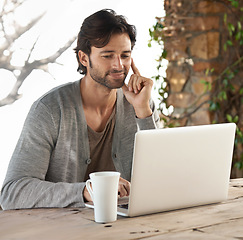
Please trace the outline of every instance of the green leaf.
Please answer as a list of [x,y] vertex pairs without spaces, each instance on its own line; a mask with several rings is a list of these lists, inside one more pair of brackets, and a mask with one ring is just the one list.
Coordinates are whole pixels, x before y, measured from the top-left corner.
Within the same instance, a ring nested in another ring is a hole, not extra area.
[[219,91],[218,98],[220,101],[227,100],[227,93],[225,91],[221,91],[220,93]]
[[240,31],[242,27],[242,26],[240,21],[237,22],[238,28]]
[[212,84],[209,82],[203,79],[200,81],[203,85],[204,83],[204,92],[211,91],[212,89]]
[[226,79],[224,79],[223,82],[222,82],[225,87],[229,86],[228,85],[228,80]]
[[233,7],[238,8],[239,4],[238,1],[234,1],[233,3],[232,1],[232,6],[235,6]]
[[228,23],[228,29],[232,31],[233,33],[235,31],[235,27],[232,23]]
[[162,54],[162,57],[165,58],[167,57],[167,51],[165,49]]
[[243,166],[242,162],[236,162],[234,166],[238,169],[242,169],[243,167]]
[[209,82],[208,81],[207,87],[208,91],[211,91],[212,89],[212,84]]
[[224,51],[227,51],[227,43],[225,43],[223,47]]
[[233,46],[233,44],[231,40],[227,40],[227,45],[232,46]]
[[207,68],[205,72],[205,75],[208,76],[209,72],[209,68]]
[[233,119],[231,115],[227,114],[226,117],[228,121],[229,122],[233,122]]
[[232,92],[235,92],[235,87],[231,84],[229,84],[229,87]]
[[242,138],[243,136],[243,134],[237,125],[236,129],[236,133],[239,138]]
[[237,148],[238,143],[238,139],[236,137],[234,143]]
[[233,79],[235,75],[232,71],[228,71],[227,74],[228,79]]
[[224,16],[224,23],[227,24],[227,13],[225,13]]
[[208,76],[210,74],[208,73],[213,73],[215,69],[213,68],[209,69],[211,68],[207,68],[205,72],[205,75]]
[[223,94],[223,99],[226,100],[227,100],[227,94],[224,90],[223,92],[222,96]]
[[241,96],[243,93],[243,87],[239,89],[241,90],[239,92]]
[[151,38],[152,38],[152,37],[154,33],[152,29],[149,29],[149,34]]
[[217,102],[210,101],[209,104],[210,102],[209,111],[216,111],[220,109],[220,104]]
[[238,122],[239,118],[237,115],[233,118],[233,122],[236,123]]
[[241,36],[241,32],[237,32],[236,36],[235,37],[235,38],[237,41],[240,40]]
[[228,0],[230,1],[232,6],[236,8],[238,8],[239,4],[238,0]]
[[233,34],[231,29],[229,27],[228,30],[230,36],[231,38]]

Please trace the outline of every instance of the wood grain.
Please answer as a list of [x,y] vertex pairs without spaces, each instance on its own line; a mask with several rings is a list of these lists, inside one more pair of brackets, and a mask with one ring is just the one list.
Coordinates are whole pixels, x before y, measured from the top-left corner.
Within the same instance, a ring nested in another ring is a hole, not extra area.
[[53,240],[98,239],[154,239],[224,239],[243,239],[243,179],[233,179],[230,183],[228,200],[222,203],[184,209],[131,218],[118,217],[117,222],[106,224],[98,224],[94,222],[93,210],[85,208],[41,209],[11,210],[5,211],[0,211],[0,239],[3,240],[30,240],[49,239]]

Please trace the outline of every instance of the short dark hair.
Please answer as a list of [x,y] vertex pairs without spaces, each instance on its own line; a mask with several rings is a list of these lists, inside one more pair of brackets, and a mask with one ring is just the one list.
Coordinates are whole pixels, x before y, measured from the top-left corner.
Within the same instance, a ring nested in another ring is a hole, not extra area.
[[108,44],[112,34],[122,33],[126,33],[130,36],[132,50],[134,46],[136,41],[136,29],[134,25],[128,24],[124,16],[116,14],[114,10],[108,9],[103,9],[91,15],[85,19],[81,27],[80,31],[78,35],[77,46],[74,50],[79,64],[77,71],[82,74],[86,74],[88,69],[80,63],[78,54],[79,50],[83,51],[85,53],[90,57],[91,50],[91,46],[98,47],[96,48],[101,48]]

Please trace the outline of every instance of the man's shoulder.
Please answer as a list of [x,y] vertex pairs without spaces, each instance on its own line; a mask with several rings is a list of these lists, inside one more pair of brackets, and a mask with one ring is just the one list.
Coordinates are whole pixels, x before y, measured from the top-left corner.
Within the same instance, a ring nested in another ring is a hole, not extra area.
[[41,103],[49,107],[57,105],[59,106],[65,104],[70,104],[76,101],[77,97],[80,97],[79,85],[79,81],[74,81],[76,82],[70,82],[56,87],[52,89],[42,96],[35,102],[38,103],[42,102]]

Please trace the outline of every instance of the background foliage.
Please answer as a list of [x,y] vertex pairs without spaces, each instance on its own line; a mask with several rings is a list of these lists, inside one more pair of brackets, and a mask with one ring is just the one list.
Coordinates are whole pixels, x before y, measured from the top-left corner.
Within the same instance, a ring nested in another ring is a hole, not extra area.
[[[235,142],[234,158],[233,162],[236,169],[243,169],[243,0],[228,0],[224,1],[220,0],[213,0],[210,2],[219,2],[223,4],[227,7],[227,12],[224,13],[223,21],[224,27],[226,30],[222,39],[223,43],[224,57],[227,58],[227,66],[219,73],[215,73],[214,68],[205,70],[205,78],[201,80],[205,87],[205,91],[197,100],[194,104],[206,95],[210,97],[197,107],[190,114],[194,113],[199,110],[203,104],[207,103],[209,107],[211,123],[216,123],[233,122],[237,124],[237,128]],[[163,59],[166,59],[167,55],[167,51],[164,47],[164,44],[167,39],[164,34],[166,27],[161,19],[162,18],[157,18],[157,22],[150,30],[151,40],[150,38],[149,47],[154,42],[158,43],[161,47],[161,54],[158,60],[158,67],[157,65],[158,74],[153,78],[158,82],[160,86],[158,90],[160,97],[161,95],[159,109],[164,117],[164,107],[169,108],[170,107],[167,103],[167,99],[170,93],[170,87],[167,79],[161,76],[160,71]],[[170,113],[163,118],[166,127],[174,127],[174,121],[172,121],[177,119]],[[210,82],[205,79],[212,75],[214,80]]]

